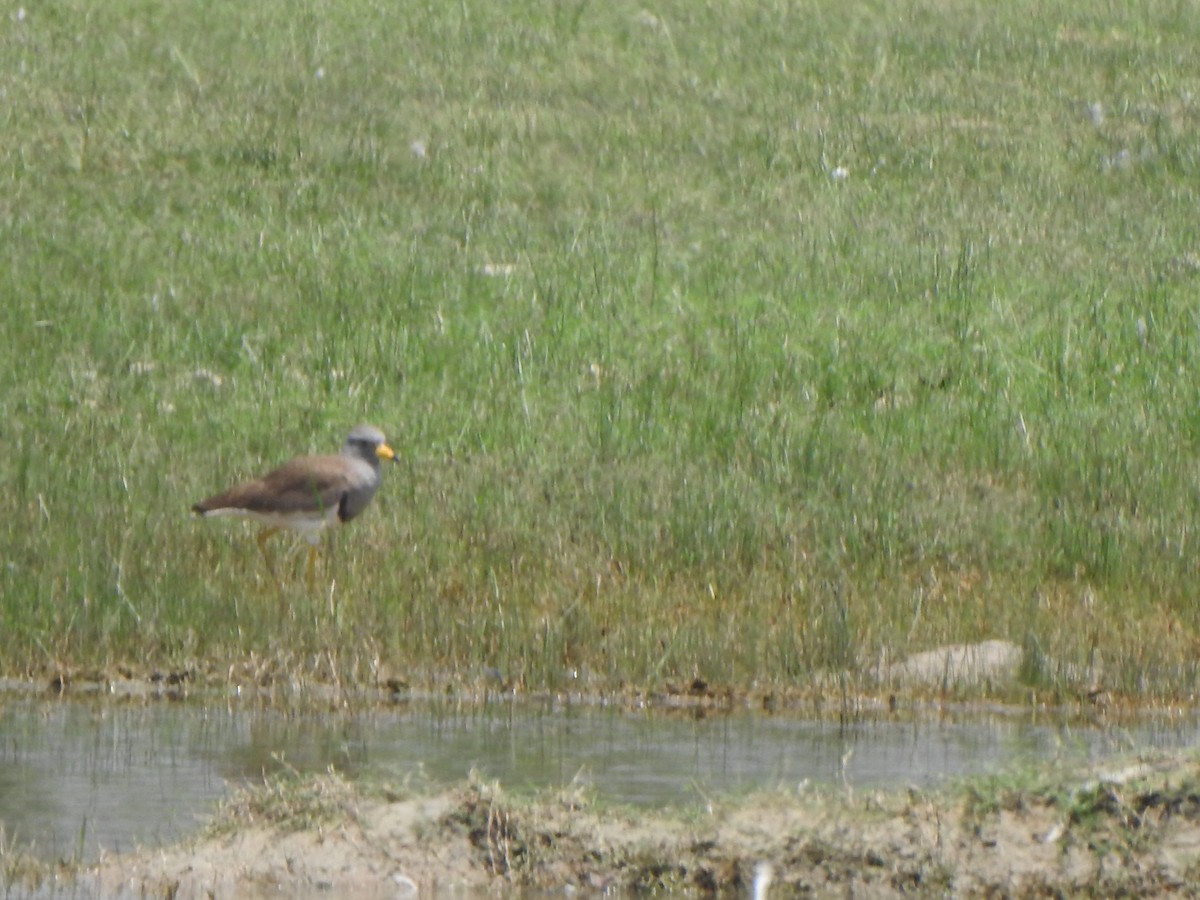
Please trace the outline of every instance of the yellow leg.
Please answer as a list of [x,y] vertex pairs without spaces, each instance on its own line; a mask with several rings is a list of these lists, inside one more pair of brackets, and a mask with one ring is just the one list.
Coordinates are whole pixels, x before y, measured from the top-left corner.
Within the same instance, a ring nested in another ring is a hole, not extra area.
[[266,543],[272,536],[279,532],[280,527],[269,527],[260,532],[257,541],[258,545],[268,569],[272,577],[278,586],[279,582],[271,557],[267,550]]
[[314,545],[310,545],[306,570],[306,576],[309,590],[311,592],[315,590],[315,562],[317,555],[317,547]]

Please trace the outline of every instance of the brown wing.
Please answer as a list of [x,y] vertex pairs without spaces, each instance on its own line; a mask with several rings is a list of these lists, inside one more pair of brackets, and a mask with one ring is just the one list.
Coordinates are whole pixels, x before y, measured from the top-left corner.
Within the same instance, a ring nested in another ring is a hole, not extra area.
[[346,492],[355,486],[354,471],[345,458],[338,456],[309,456],[292,460],[261,478],[239,484],[222,493],[200,502],[192,508],[202,514],[221,509],[238,509],[261,513],[322,512],[337,506]]

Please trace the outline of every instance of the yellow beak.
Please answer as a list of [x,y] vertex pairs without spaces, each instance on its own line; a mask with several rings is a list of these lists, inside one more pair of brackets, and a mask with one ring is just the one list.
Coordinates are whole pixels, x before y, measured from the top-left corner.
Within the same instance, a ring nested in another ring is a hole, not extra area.
[[385,443],[381,443],[376,450],[377,456],[383,459],[395,461],[396,455],[393,449]]

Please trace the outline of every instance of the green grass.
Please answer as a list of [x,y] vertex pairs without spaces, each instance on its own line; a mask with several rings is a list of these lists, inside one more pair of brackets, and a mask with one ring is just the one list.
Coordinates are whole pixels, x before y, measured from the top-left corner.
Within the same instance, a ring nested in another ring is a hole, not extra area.
[[[1080,668],[1098,653],[1110,690],[1183,697],[1200,687],[1194,549],[1198,491],[1200,307],[1200,75],[1192,64],[1200,17],[1188,4],[788,3],[559,3],[390,5],[370,2],[136,3],[35,5],[0,28],[0,303],[0,479],[8,502],[0,533],[0,666],[16,674],[68,666],[227,667],[250,658],[349,682],[369,681],[379,660],[411,682],[469,683],[491,668],[529,688],[650,686],[695,675],[731,685],[803,684],[830,668],[859,680],[878,659],[945,643],[1004,637],[1039,651],[1030,687],[1072,691]],[[332,451],[359,420],[381,425],[401,454],[373,509],[329,542],[320,596],[304,591],[300,548],[280,540],[286,598],[281,602],[243,525],[188,520],[189,503],[300,451]]]

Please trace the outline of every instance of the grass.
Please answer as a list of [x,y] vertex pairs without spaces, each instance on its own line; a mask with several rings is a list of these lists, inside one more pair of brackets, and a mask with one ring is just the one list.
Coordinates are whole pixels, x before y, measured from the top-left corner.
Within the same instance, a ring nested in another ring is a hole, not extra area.
[[[1106,688],[1151,699],[1189,697],[1200,682],[1194,554],[1200,417],[1197,202],[1199,79],[1189,63],[1200,20],[1186,4],[959,3],[678,3],[466,3],[399,9],[363,0],[149,5],[130,1],[95,7],[71,1],[14,12],[0,35],[4,202],[0,207],[0,479],[9,501],[0,532],[0,660],[15,675],[68,667],[225,668],[249,657],[281,659],[283,669],[362,684],[385,665],[412,683],[465,684],[491,671],[525,688],[646,686],[694,676],[734,685],[802,685],[831,668],[866,686],[875,661],[944,643],[1003,637],[1038,651],[1026,687],[1072,694],[1088,661],[1102,659]],[[333,450],[359,420],[382,425],[401,454],[373,509],[330,542],[319,596],[304,591],[299,548],[280,542],[289,577],[279,598],[241,525],[189,521],[189,503],[298,452]]]

